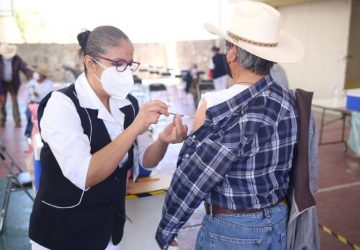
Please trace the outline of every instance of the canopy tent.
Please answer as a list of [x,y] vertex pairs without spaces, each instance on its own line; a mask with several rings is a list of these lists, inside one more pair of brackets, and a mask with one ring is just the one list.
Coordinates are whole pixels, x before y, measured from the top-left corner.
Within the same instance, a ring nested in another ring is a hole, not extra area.
[[[118,27],[128,34],[131,40],[138,43],[149,42],[164,42],[184,40],[192,40],[213,39],[214,37],[203,30],[203,22],[219,23],[223,8],[222,6],[228,2],[223,0],[154,0],[150,1],[146,0],[105,0],[98,2],[79,0],[75,1],[71,0],[54,1],[50,0],[2,0],[3,10],[12,16],[2,17],[2,30],[5,42],[12,43],[76,43],[76,35],[85,28],[90,30],[99,25],[112,25]],[[10,9],[13,4],[13,10]]]

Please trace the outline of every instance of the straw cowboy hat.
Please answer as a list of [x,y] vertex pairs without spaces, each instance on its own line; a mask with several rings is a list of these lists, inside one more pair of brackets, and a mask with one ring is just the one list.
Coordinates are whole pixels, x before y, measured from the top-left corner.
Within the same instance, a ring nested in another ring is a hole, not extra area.
[[49,73],[48,68],[45,64],[40,64],[37,69],[36,71],[41,75],[46,76],[48,76]]
[[3,57],[7,59],[11,58],[15,56],[17,52],[17,47],[16,45],[2,44],[0,46],[0,53]]
[[210,23],[205,23],[204,28],[209,32],[215,34],[252,54],[264,59],[275,62],[284,63],[293,63],[301,60],[304,54],[304,50],[300,42],[289,34],[279,29],[280,21],[280,13],[272,7],[264,3],[249,1],[241,1],[235,4],[234,3],[233,13],[226,31],[224,32]]

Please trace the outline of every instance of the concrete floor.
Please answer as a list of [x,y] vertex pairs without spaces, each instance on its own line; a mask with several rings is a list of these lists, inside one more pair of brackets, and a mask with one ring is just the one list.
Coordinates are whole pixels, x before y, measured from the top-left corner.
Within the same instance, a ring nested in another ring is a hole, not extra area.
[[[7,214],[5,228],[3,234],[0,238],[0,250],[26,250],[31,248],[28,236],[28,226],[29,218],[32,208],[32,202],[28,196],[23,192],[16,192],[11,195],[10,201]],[[2,205],[3,189],[4,191],[6,182],[2,179],[0,182],[0,192],[2,192],[0,201]]]
[[[355,157],[349,152],[344,151],[344,144],[334,144],[319,146],[319,191],[316,195],[319,221],[320,225],[324,226],[334,234],[340,235],[350,242],[360,245],[360,159]],[[31,211],[32,203],[28,197],[22,192],[17,192],[12,195],[10,202],[9,210],[4,232],[0,239],[0,250],[16,249],[30,249],[27,230],[29,217]],[[8,117],[8,121],[5,128],[0,129],[0,137],[7,149],[16,159],[19,164],[25,169],[25,158],[29,155],[23,152],[27,147],[26,139],[23,135],[25,122],[24,114],[25,106],[25,94],[21,90],[19,98],[23,123],[23,128],[14,128],[12,117]],[[193,103],[178,87],[170,86],[167,93],[163,93],[155,97],[167,101],[173,111],[189,115],[186,121],[190,126],[194,108]],[[179,235],[180,249],[185,250],[192,250],[203,212],[200,210],[189,222]],[[321,249],[332,250],[345,249],[355,249],[342,242],[336,237],[320,229],[321,243]],[[172,172],[175,165],[174,160],[181,145],[175,145],[169,149],[164,160],[159,167],[159,171]],[[324,140],[331,140],[340,137],[341,129],[341,123],[334,123],[326,128],[324,135]],[[0,165],[0,204],[2,204],[3,195],[5,171],[4,167]],[[166,125],[167,121],[163,119],[154,130],[155,135],[161,130],[161,126]],[[8,108],[11,115],[10,104]],[[348,132],[348,127],[346,131],[346,139]]]

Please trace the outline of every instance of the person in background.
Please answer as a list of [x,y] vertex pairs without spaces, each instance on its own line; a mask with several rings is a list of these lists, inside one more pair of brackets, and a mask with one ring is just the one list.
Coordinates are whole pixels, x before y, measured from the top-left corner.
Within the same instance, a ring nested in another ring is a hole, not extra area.
[[198,69],[197,64],[192,64],[192,65],[187,72],[185,76],[185,81],[186,85],[185,90],[186,93],[190,93],[193,97],[195,105],[198,103],[198,98],[197,87],[199,80],[200,77]]
[[20,70],[26,77],[28,81],[32,78],[33,72],[27,65],[19,55],[17,55],[17,48],[15,45],[3,44],[0,47],[0,127],[5,127],[7,113],[6,112],[6,102],[8,93],[10,94],[12,101],[12,108],[15,127],[21,127],[21,120],[18,103],[17,96],[21,84],[20,77]]
[[226,72],[224,64],[224,54],[220,53],[220,48],[215,46],[213,46],[211,50],[213,54],[210,64],[210,68],[212,71],[212,76],[214,83],[215,90],[222,90],[227,88],[227,79]]
[[127,191],[127,174],[129,169],[136,166],[135,161],[147,168],[154,168],[165,155],[169,144],[182,142],[187,133],[187,127],[183,125],[179,114],[174,116],[173,120],[159,135],[155,142],[149,131],[149,126],[156,123],[161,115],[169,116],[168,105],[156,99],[139,107],[137,100],[129,93],[134,84],[132,73],[138,69],[140,63],[133,60],[134,46],[126,34],[114,26],[100,26],[91,31],[83,31],[77,36],[85,70],[74,83],[63,89],[52,92],[41,101],[38,110],[39,127],[43,145],[40,156],[42,169],[39,186],[30,218],[29,235],[32,242],[32,249],[119,249],[126,219],[125,202],[125,195]]
[[192,79],[196,82],[200,81],[199,80],[199,73],[197,64],[193,64],[190,69],[190,73],[192,77]]
[[[36,71],[33,75],[33,79],[29,81],[26,87],[27,87],[28,97],[29,101],[29,105],[38,104],[40,103],[43,98],[53,90],[53,82],[49,79],[48,78],[48,71],[46,65],[40,65]],[[31,112],[29,106],[28,106],[25,113],[26,113],[27,123],[25,130],[25,135],[27,138],[31,138],[33,125]],[[31,152],[31,147],[30,145],[27,151]]]
[[274,63],[270,70],[270,74],[274,81],[280,84],[286,88],[289,89],[289,85],[288,80],[286,73],[284,69],[280,64],[276,63]]
[[269,73],[274,62],[298,62],[303,56],[303,48],[299,41],[286,32],[279,32],[280,14],[277,10],[266,4],[253,1],[239,1],[233,8],[233,14],[226,33],[211,24],[205,24],[206,30],[225,39],[225,67],[228,74],[233,80],[235,84],[228,89],[206,93],[196,113],[191,133],[185,140],[179,155],[176,169],[166,196],[161,219],[156,235],[156,239],[161,249],[177,245],[175,238],[179,230],[186,222],[197,207],[204,201],[206,213],[197,237],[196,250],[219,249],[286,249],[286,232],[289,210],[287,198],[289,194],[290,172],[293,166],[299,138],[299,117],[295,97],[289,90],[274,82]]
[[29,97],[29,101],[33,103],[40,103],[43,98],[53,90],[53,82],[48,77],[49,72],[48,71],[47,66],[42,64],[38,68],[35,73],[33,79],[28,82],[27,88]]
[[185,89],[184,89],[186,93],[189,93],[190,92],[191,84],[192,86],[193,75],[191,71],[192,71],[192,65],[186,72],[185,77],[184,75],[185,85]]

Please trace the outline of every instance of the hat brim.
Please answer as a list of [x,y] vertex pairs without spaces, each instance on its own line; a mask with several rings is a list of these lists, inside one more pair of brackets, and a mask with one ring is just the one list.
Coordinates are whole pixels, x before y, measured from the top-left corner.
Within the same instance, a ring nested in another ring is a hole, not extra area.
[[281,63],[294,63],[299,61],[303,58],[304,54],[304,49],[300,42],[294,37],[284,31],[280,30],[278,38],[278,43],[276,47],[268,47],[255,45],[248,43],[244,41],[237,41],[235,40],[215,26],[209,23],[205,23],[204,27],[207,31],[224,39],[234,44],[252,54],[269,61]]

